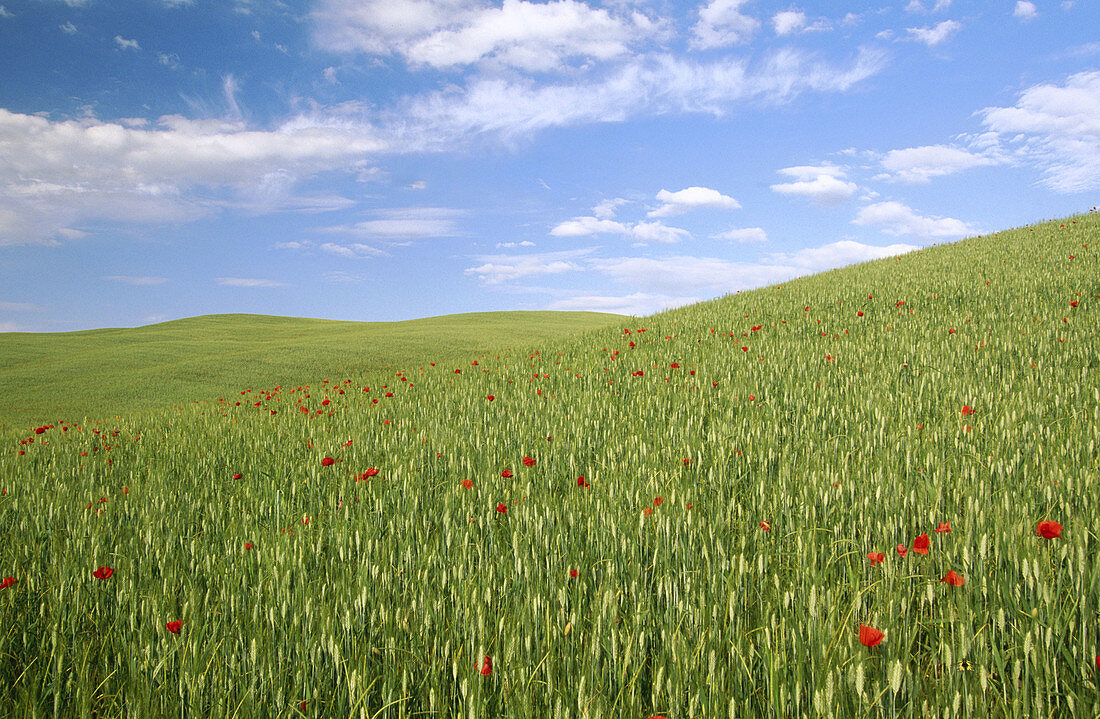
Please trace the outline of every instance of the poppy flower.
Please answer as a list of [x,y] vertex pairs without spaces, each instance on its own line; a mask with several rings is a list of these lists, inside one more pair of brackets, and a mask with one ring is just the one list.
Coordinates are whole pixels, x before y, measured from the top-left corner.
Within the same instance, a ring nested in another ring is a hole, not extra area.
[[461,481],[461,486],[465,489],[472,489],[473,485],[473,481],[467,478]]
[[904,558],[907,556],[908,550],[905,545],[899,544],[896,548],[897,553],[900,557]]
[[366,470],[363,474],[363,478],[369,478],[378,475],[379,471],[377,468],[371,467]]
[[958,574],[954,570],[950,570],[945,577],[940,580],[942,583],[946,583],[953,586],[963,586],[965,583],[965,578]]
[[913,551],[922,555],[927,555],[929,551],[930,541],[926,533],[923,533],[913,540]]
[[13,577],[5,577],[0,584],[0,589],[6,589],[16,584],[18,580]]
[[524,465],[528,467],[532,467],[536,465],[536,461],[533,457],[525,456],[522,461]]
[[691,458],[684,458],[683,461],[684,466],[687,466],[691,464],[692,460]]
[[501,476],[503,478],[509,478],[513,477],[513,473],[511,472],[512,471],[507,469],[502,471]]
[[575,578],[579,575],[579,571],[576,569],[571,569],[570,572],[570,576],[571,578]]
[[507,505],[503,502],[498,504],[496,508],[497,512],[503,514],[507,512]]
[[495,397],[494,395],[488,395],[486,399],[491,402],[494,401]]
[[859,637],[861,644],[869,648],[876,646],[881,642],[884,637],[884,633],[877,629],[869,626],[859,625]]
[[643,512],[644,516],[649,516],[653,513],[653,509],[651,507],[647,507],[643,509]]
[[179,634],[182,626],[182,620],[174,620],[176,621],[171,621],[166,624],[167,630],[175,634]]
[[857,317],[861,317],[864,316],[864,312],[862,311],[857,311]]
[[939,522],[938,526],[934,531],[934,533],[950,533],[951,531],[950,522]]
[[1057,522],[1049,520],[1045,520],[1038,523],[1036,530],[1036,534],[1048,539],[1059,538],[1061,537],[1062,525]]
[[587,488],[590,486],[584,476],[579,476],[577,479],[577,486]]
[[243,475],[239,473],[233,475],[233,479],[236,480],[241,479]]
[[653,502],[654,506],[659,506],[663,503],[664,499],[662,496],[658,496],[654,498]]
[[335,464],[335,460],[330,457],[326,457],[322,459],[321,463],[323,467],[327,467]]
[[93,572],[93,576],[99,579],[105,580],[110,578],[113,574],[115,570],[113,568],[106,566],[102,566]]
[[252,550],[254,546],[252,542],[247,542],[244,544],[244,548],[247,552],[247,550]]
[[977,411],[972,408],[972,407],[968,405],[964,405],[961,410],[961,414],[964,416],[968,416],[973,414]]
[[672,364],[671,362],[670,368],[674,369],[678,369],[680,366],[678,363],[674,362]]
[[765,531],[771,531],[771,525],[770,521],[765,520],[760,522],[760,528]]
[[871,552],[866,555],[871,562],[872,566],[884,562],[885,558],[885,554],[880,552],[880,553]]
[[480,671],[481,675],[487,676],[491,675],[492,671],[492,661],[490,655],[485,655],[483,659],[482,665]]

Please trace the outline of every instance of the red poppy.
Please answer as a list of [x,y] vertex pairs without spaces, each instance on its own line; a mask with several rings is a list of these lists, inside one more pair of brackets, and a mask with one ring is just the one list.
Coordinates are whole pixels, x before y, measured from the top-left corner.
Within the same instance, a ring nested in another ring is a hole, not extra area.
[[584,476],[579,476],[577,479],[577,486],[587,488],[590,486]]
[[879,644],[884,637],[884,633],[877,629],[869,626],[859,625],[859,638],[861,643],[865,646],[870,648]]
[[677,369],[681,366],[678,363],[674,362],[669,366],[673,369]]
[[871,562],[872,566],[876,564],[884,562],[885,558],[885,554],[880,552],[880,553],[871,552],[866,555]]
[[502,471],[501,476],[503,478],[509,478],[513,477],[513,473],[511,472],[512,471],[507,469]]
[[234,473],[233,478],[234,480],[241,479],[243,475],[239,473],[235,474]]
[[765,531],[771,531],[771,525],[770,521],[765,520],[760,522],[760,528]]
[[507,505],[503,502],[498,504],[496,508],[497,512],[503,514],[507,512]]
[[5,577],[0,584],[0,589],[6,589],[16,584],[18,580],[13,577]]
[[749,395],[748,399],[750,402],[754,402],[756,398],[755,397],[754,395]]
[[115,570],[113,568],[106,566],[102,566],[93,572],[93,576],[99,579],[105,580],[110,578],[113,574]]
[[927,555],[929,551],[930,541],[926,533],[923,533],[913,540],[913,551],[922,555]]
[[1069,303],[1071,307],[1075,307],[1074,308],[1078,307],[1079,304],[1078,301],[1074,300]]
[[691,464],[692,460],[691,458],[684,458],[683,461],[684,466],[687,466]]
[[857,311],[857,316],[860,317],[864,316],[864,312],[862,311]]
[[651,507],[648,507],[644,508],[643,513],[645,516],[649,516],[653,513],[653,509]]
[[496,398],[495,397],[494,395],[488,395],[487,398],[487,400],[491,402],[492,401]]
[[951,531],[950,522],[939,522],[938,526],[934,531],[934,533],[950,533]]
[[579,571],[576,569],[572,569],[571,568],[570,573],[571,578],[575,578],[579,575]]
[[465,489],[472,489],[473,485],[473,481],[467,478],[461,481],[461,486]]
[[483,659],[482,666],[480,670],[480,673],[485,676],[491,675],[492,671],[492,661],[490,655],[485,655]]
[[176,621],[171,621],[166,624],[167,630],[175,634],[179,634],[182,626],[182,620],[174,620]]
[[335,464],[335,460],[330,457],[323,458],[321,463],[323,467],[327,467]]
[[1036,534],[1048,539],[1059,538],[1061,537],[1062,525],[1057,522],[1049,520],[1045,520],[1038,523],[1036,530]]
[[654,498],[653,502],[654,506],[659,506],[663,503],[664,499],[662,496],[658,496]]
[[953,586],[963,586],[965,583],[965,578],[958,574],[954,570],[950,570],[945,577],[940,580],[942,583],[946,583]]
[[525,456],[522,461],[524,465],[528,467],[532,467],[536,465],[536,461],[533,457]]
[[972,408],[972,407],[968,405],[964,405],[961,410],[961,414],[964,416],[968,416],[973,414],[977,411]]
[[363,473],[362,478],[369,478],[378,475],[379,471],[377,468],[371,467]]
[[247,542],[244,544],[244,548],[247,552],[247,550],[252,550],[254,546],[251,542]]
[[904,558],[907,556],[908,550],[905,545],[899,544],[896,548],[897,553],[900,557]]

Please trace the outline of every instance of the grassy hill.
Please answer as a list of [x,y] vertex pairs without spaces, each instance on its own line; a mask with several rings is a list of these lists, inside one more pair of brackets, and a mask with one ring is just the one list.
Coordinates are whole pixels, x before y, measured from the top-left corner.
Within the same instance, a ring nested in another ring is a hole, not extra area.
[[533,345],[529,350],[371,372],[317,377],[307,386],[246,384],[241,395],[88,426],[58,425],[5,446],[0,459],[0,604],[0,705],[24,716],[62,711],[81,716],[648,717],[1100,717],[1100,535],[1100,321],[1100,215],[1088,214],[922,250]]
[[60,421],[79,422],[86,417],[104,419],[196,400],[207,400],[245,387],[291,384],[382,369],[407,368],[437,360],[446,361],[522,347],[623,320],[617,315],[579,312],[502,312],[461,314],[400,322],[349,322],[238,314],[203,316],[126,329],[104,329],[66,333],[0,333],[0,430]]

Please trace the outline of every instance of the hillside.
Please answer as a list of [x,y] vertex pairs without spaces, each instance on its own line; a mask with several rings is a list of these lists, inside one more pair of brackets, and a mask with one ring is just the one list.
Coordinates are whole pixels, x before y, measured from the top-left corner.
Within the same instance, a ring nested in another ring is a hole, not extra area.
[[1100,355],[1100,215],[1092,213],[930,248],[565,337],[540,339],[521,353],[477,356],[385,370],[322,375],[303,385],[241,383],[232,395],[95,424],[42,427],[0,453],[0,589],[0,702],[30,715],[75,706],[86,716],[272,716],[669,717],[1100,717],[1098,625],[1100,600]]
[[86,417],[105,419],[197,400],[209,400],[242,387],[300,383],[331,375],[360,374],[367,371],[464,358],[550,340],[623,319],[615,315],[578,312],[503,312],[461,314],[399,322],[350,322],[239,314],[201,316],[139,327],[63,333],[0,333],[0,385],[6,389],[0,397],[0,431],[59,421],[80,422]]

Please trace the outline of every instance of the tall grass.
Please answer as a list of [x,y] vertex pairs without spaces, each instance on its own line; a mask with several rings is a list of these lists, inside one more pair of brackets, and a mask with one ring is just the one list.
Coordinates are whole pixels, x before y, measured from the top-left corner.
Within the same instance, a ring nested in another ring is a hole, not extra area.
[[[13,716],[704,717],[1094,717],[1100,714],[1098,686],[1100,438],[1098,215],[1088,214],[847,268],[533,347],[517,359],[489,356],[242,394],[189,405],[137,422],[46,428],[32,443],[9,446],[0,461],[0,572],[18,582],[0,591],[0,706]],[[860,644],[860,624],[885,632],[881,645]],[[1035,534],[1044,519],[1062,525],[1058,539]],[[961,587],[941,581],[952,569],[966,580]],[[914,551],[922,533],[931,539],[927,556]],[[116,570],[108,580],[92,576],[100,565]]]

